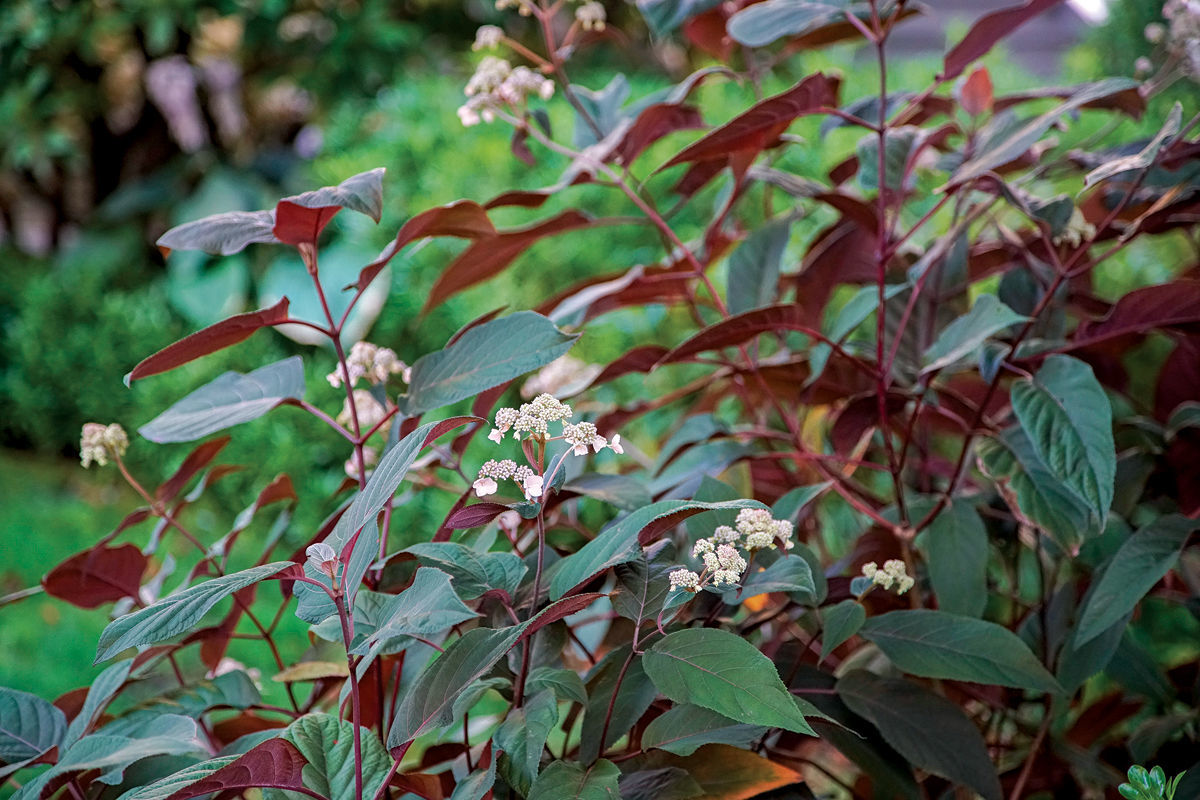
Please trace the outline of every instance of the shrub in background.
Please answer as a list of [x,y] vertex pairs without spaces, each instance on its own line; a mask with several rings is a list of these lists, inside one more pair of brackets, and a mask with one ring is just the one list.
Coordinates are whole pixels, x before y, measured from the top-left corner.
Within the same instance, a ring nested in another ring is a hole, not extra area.
[[[705,68],[663,93],[631,99],[619,78],[597,92],[572,87],[562,59],[606,31],[603,6],[518,4],[546,35],[537,53],[490,27],[478,32],[479,49],[510,48],[481,61],[459,115],[465,124],[511,124],[514,154],[527,160],[546,149],[570,160],[557,183],[423,209],[350,279],[328,274],[320,234],[335,216],[382,215],[382,170],[280,201],[273,210],[217,214],[171,229],[159,246],[234,256],[253,243],[291,246],[309,290],[219,321],[145,358],[126,377],[140,384],[273,327],[301,328],[334,347],[341,410],[307,387],[301,356],[218,376],[138,428],[150,442],[204,441],[154,489],[124,461],[130,437],[111,423],[84,427],[83,462],[114,463],[145,501],[113,532],[45,576],[44,591],[85,608],[117,603],[97,659],[117,659],[91,686],[55,701],[0,689],[0,729],[17,731],[0,755],[24,799],[64,793],[183,798],[256,787],[320,797],[563,797],[942,796],[960,789],[990,799],[1113,793],[1131,763],[1129,791],[1151,790],[1186,769],[1173,794],[1196,794],[1196,517],[1200,283],[1190,263],[1164,265],[1166,280],[1105,296],[1133,242],[1195,236],[1197,124],[1175,105],[1150,136],[1109,152],[1072,137],[1077,118],[1144,115],[1146,88],[1128,78],[998,95],[977,59],[1051,3],[1032,2],[983,16],[947,54],[935,82],[919,91],[889,85],[886,38],[914,9],[903,2],[642,5],[658,36],[678,30],[761,92],[763,72],[798,50],[853,38],[876,52],[878,90],[848,98],[839,76],[814,71],[714,128],[692,92],[729,71]],[[520,252],[548,240],[629,227],[654,231],[661,257],[631,266],[596,251],[597,274],[554,290],[534,311],[486,313],[407,366],[394,351],[403,341],[360,342],[345,334],[353,313],[397,254],[432,236],[467,240],[421,299],[426,312],[509,269]],[[221,527],[193,528],[190,506],[226,476],[224,430],[286,406],[300,409],[346,441],[348,483],[325,501],[330,516],[285,543],[296,486],[264,453],[261,490]],[[650,307],[660,321],[651,339],[600,365],[563,359],[602,317]],[[308,652],[283,653],[275,635],[289,611],[310,627]],[[616,195],[625,213],[601,218],[576,205],[583,187]],[[269,690],[226,654],[241,641],[258,643]],[[443,521],[414,531],[411,495],[441,497]],[[543,102],[560,94],[577,114],[571,137],[547,122]],[[814,139],[845,148],[830,171],[811,171]],[[167,540],[197,551],[185,574],[163,555]],[[273,519],[264,538],[241,536],[256,515]],[[524,404],[509,388],[537,369]],[[154,520],[144,545],[116,544]]]

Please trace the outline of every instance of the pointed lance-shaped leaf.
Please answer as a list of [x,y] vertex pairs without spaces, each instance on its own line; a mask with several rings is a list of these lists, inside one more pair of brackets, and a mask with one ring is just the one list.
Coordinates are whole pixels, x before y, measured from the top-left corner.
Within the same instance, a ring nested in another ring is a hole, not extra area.
[[967,66],[990,51],[995,44],[1018,27],[1039,14],[1063,2],[1063,0],[1030,0],[1022,5],[1009,7],[984,15],[976,21],[966,35],[944,58],[941,80],[952,80],[960,75]]
[[790,89],[757,103],[745,112],[701,138],[666,163],[663,169],[679,164],[727,158],[736,153],[754,155],[769,146],[799,117],[820,112],[824,109],[837,106],[840,79],[817,73],[807,77]]
[[285,296],[278,303],[268,308],[236,315],[201,330],[172,344],[141,361],[125,378],[126,386],[130,385],[132,381],[167,371],[201,357],[241,342],[260,328],[280,324],[288,318],[289,301]]
[[138,597],[142,577],[149,561],[136,545],[123,544],[116,547],[99,545],[70,557],[51,570],[42,580],[42,585],[48,594],[82,608],[92,608],[127,597]]

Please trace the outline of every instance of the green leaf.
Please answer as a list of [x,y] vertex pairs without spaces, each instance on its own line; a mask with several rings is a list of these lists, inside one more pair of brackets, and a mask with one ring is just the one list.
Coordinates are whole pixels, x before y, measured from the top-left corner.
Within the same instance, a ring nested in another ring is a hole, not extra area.
[[1085,85],[1076,93],[1054,108],[1026,122],[1005,135],[1000,141],[993,142],[972,158],[964,162],[951,177],[951,185],[960,185],[1020,157],[1043,136],[1060,117],[1090,102],[1139,86],[1137,81],[1126,78],[1111,78]]
[[1053,355],[1048,357],[1034,379],[1016,381],[1011,390],[1013,410],[1038,457],[1053,476],[1088,504],[1092,512],[1101,520],[1106,518],[1112,502],[1116,467],[1116,456],[1112,430],[1112,410],[1107,397],[1087,363],[1062,355]]
[[[377,557],[380,537],[378,527],[374,520],[370,520],[363,528],[359,534],[341,578],[342,584],[346,588],[347,604],[353,604],[360,584],[367,570]],[[293,589],[298,601],[296,613],[301,620],[315,625],[337,615],[337,608],[333,599],[324,591],[311,584],[297,583]],[[312,565],[306,562],[303,568],[306,576],[332,589],[332,579]],[[326,540],[338,553],[342,552],[343,545],[330,536]],[[341,637],[339,623],[338,642]]]
[[985,742],[977,727],[953,702],[910,681],[880,678],[865,671],[853,670],[837,682],[837,693],[850,709],[873,724],[887,742],[914,765],[974,790],[988,800],[1002,800],[1002,789]]
[[643,656],[645,670],[660,692],[675,702],[699,705],[743,723],[775,727],[815,736],[780,679],[772,662],[745,639],[723,630],[695,628],[678,631],[659,640]]
[[1131,612],[1121,617],[1106,630],[1086,643],[1079,643],[1079,630],[1076,626],[1059,653],[1056,678],[1063,687],[1066,694],[1071,695],[1082,686],[1087,679],[1105,669],[1111,661],[1120,645],[1123,634],[1127,628]]
[[926,552],[931,584],[937,597],[939,610],[971,617],[982,617],[987,601],[987,580],[988,536],[982,521],[972,505],[961,500],[956,500],[935,517],[921,542]]
[[644,482],[628,475],[592,473],[586,473],[566,482],[563,487],[563,491],[572,491],[607,503],[621,510],[632,511],[650,503],[652,498]]
[[616,765],[605,759],[600,759],[587,768],[576,762],[555,761],[546,766],[533,785],[527,800],[562,800],[569,797],[578,800],[620,800],[618,784],[620,773]]
[[1016,426],[1006,429],[999,438],[980,440],[978,451],[984,470],[994,479],[1007,480],[1015,493],[1020,511],[1034,523],[1042,528],[1068,552],[1076,552],[1086,538],[1099,534],[1102,529],[1101,522],[1078,495],[1054,476],[1038,457],[1029,438],[1021,428]]
[[1061,688],[1019,637],[997,624],[941,611],[919,609],[889,612],[867,620],[859,634],[876,644],[899,669],[913,675],[1021,688],[1042,692],[1060,692]]
[[512,709],[494,735],[495,745],[504,752],[500,765],[501,773],[507,783],[523,795],[528,795],[533,782],[537,778],[543,749],[551,731],[558,721],[558,705],[553,691],[545,690],[529,698],[523,707]]
[[[823,331],[829,340],[840,343],[843,339],[875,313],[879,306],[877,286],[865,286],[860,289],[843,305],[830,325],[826,326]],[[816,382],[821,376],[833,351],[830,345],[824,342],[816,342],[810,349],[810,373],[803,384],[806,387]],[[911,288],[907,283],[885,285],[884,302]]]
[[115,620],[106,627],[100,637],[96,662],[104,661],[129,648],[158,643],[190,630],[219,601],[237,591],[271,577],[293,566],[293,562],[276,562],[220,577],[210,579]]
[[[81,738],[98,715],[123,685],[132,668],[133,660],[129,659],[112,665],[104,670],[92,683],[82,708],[71,722],[60,746],[64,751]],[[4,754],[0,752],[0,760]]]
[[645,549],[638,557],[627,563],[619,565],[614,569],[618,590],[612,597],[613,608],[618,614],[637,623],[650,619],[655,619],[662,610],[670,592],[669,572],[679,567],[673,558],[664,557],[667,552],[673,555],[673,549],[668,547],[658,547],[654,558],[649,557],[649,548]]
[[738,747],[745,747],[758,740],[769,729],[765,726],[741,723],[702,707],[688,704],[678,704],[653,720],[642,734],[642,749],[658,749],[687,757],[704,745],[714,743],[726,744]]
[[719,4],[719,0],[637,0],[637,5],[651,31],[657,36],[662,36],[676,29],[691,17],[701,13]]
[[478,769],[462,780],[458,781],[449,800],[482,800],[491,790],[495,782],[498,757],[493,748],[493,753],[487,770]]
[[302,360],[299,356],[294,356],[244,374],[232,371],[225,373],[181,399],[152,420],[139,428],[139,433],[148,440],[159,443],[168,443],[192,441],[224,429],[259,418],[286,400],[302,398],[305,388]]
[[478,419],[473,417],[454,417],[442,421],[426,423],[409,434],[387,450],[370,477],[366,486],[354,499],[325,541],[339,553],[355,533],[375,517],[392,497],[422,449],[439,436]]
[[727,304],[731,315],[774,304],[779,290],[778,282],[783,255],[789,239],[791,224],[791,217],[767,221],[755,230],[733,251],[728,263]]
[[83,737],[64,753],[55,765],[23,785],[11,800],[36,800],[51,781],[58,776],[89,770],[101,770],[101,775],[95,780],[106,785],[116,785],[121,782],[125,769],[135,762],[153,756],[204,753],[207,746],[199,740],[199,729],[195,721],[176,715],[165,715],[154,720],[140,737],[133,737],[98,734]]
[[1179,131],[1182,121],[1182,105],[1177,101],[1169,112],[1166,122],[1156,135],[1137,153],[1110,161],[1092,170],[1084,179],[1085,188],[1124,172],[1143,169],[1153,165],[1163,145]]
[[515,554],[502,552],[481,553],[462,544],[449,542],[421,542],[403,551],[416,556],[422,563],[435,565],[453,579],[453,588],[459,597],[468,600],[476,598],[490,589],[502,589],[510,594],[514,595],[527,568]]
[[620,519],[608,526],[577,552],[562,560],[550,583],[550,597],[556,600],[567,594],[570,590],[604,570],[635,560],[641,552],[639,536],[645,530],[663,530],[701,511],[766,507],[756,501],[743,500],[715,503],[675,500],[665,500],[647,506]]
[[839,646],[860,630],[866,618],[866,612],[862,605],[853,599],[846,599],[835,605],[822,610],[822,619],[824,626],[822,641],[821,660],[825,659]]
[[440,570],[427,567],[419,567],[412,584],[400,594],[393,597],[381,615],[381,624],[368,638],[353,649],[352,653],[373,658],[390,639],[414,635],[427,636],[445,631],[454,625],[476,617],[476,613],[466,606],[452,588],[450,577]]
[[1113,557],[1097,583],[1093,586],[1084,603],[1076,636],[1077,645],[1082,645],[1097,637],[1134,609],[1143,596],[1158,583],[1175,564],[1181,549],[1193,531],[1200,529],[1200,521],[1173,514],[1161,517],[1135,532],[1121,547]]
[[176,793],[209,776],[238,759],[240,755],[235,754],[215,758],[194,764],[144,786],[132,789],[120,796],[119,800],[166,800]]
[[738,597],[742,600],[756,595],[777,592],[789,593],[798,592],[806,595],[810,602],[814,601],[816,592],[811,568],[806,560],[795,554],[789,554],[780,557],[763,571],[752,573],[744,582]]
[[[326,713],[310,713],[301,717],[289,725],[280,737],[295,745],[308,763],[303,768],[304,785],[331,800],[356,800],[355,788],[354,723]],[[373,731],[368,728],[360,728],[363,788],[364,797],[373,797],[389,771],[392,762]]]
[[59,709],[49,702],[35,695],[5,687],[0,687],[0,762],[10,764],[34,759],[61,742],[67,729],[65,716]]
[[1025,321],[1029,318],[1016,313],[992,294],[982,294],[969,311],[946,326],[931,346],[925,351],[923,372],[930,372],[944,368],[973,353],[990,337],[1018,323]]
[[563,701],[572,701],[586,704],[588,699],[587,693],[583,681],[577,673],[571,669],[542,666],[531,670],[527,678],[526,691],[529,695],[545,689],[552,689],[557,697]]
[[744,9],[731,17],[727,25],[728,33],[734,40],[749,47],[762,47],[784,37],[800,36],[835,23],[844,21],[847,12],[870,12],[868,3],[837,0],[833,2],[822,2],[815,0],[768,0]]
[[417,415],[468,398],[547,364],[566,353],[580,335],[563,333],[550,320],[532,311],[523,311],[470,328],[457,340],[440,351],[425,355],[413,364],[408,393],[398,398],[402,409],[407,415]]
[[[657,696],[657,690],[645,673],[641,658],[631,657],[632,648],[629,643],[610,650],[593,669],[587,678],[588,700],[585,708],[580,733],[580,759],[589,762],[600,756],[617,741],[627,734],[649,708]],[[602,743],[600,737],[611,702],[612,716]],[[618,689],[617,680],[623,670],[624,674]]]
[[389,750],[403,745],[434,728],[450,724],[453,720],[453,705],[458,696],[492,668],[513,646],[527,626],[528,622],[504,628],[474,628],[456,640],[426,666],[406,692],[397,710],[388,738],[387,746]]
[[[884,154],[885,184],[889,190],[899,190],[910,170],[910,162],[913,156],[923,145],[927,135],[923,129],[915,126],[902,126],[887,129]],[[859,165],[857,177],[859,183],[864,189],[869,191],[877,189],[879,184],[879,140],[877,134],[868,134],[859,141],[856,149]]]

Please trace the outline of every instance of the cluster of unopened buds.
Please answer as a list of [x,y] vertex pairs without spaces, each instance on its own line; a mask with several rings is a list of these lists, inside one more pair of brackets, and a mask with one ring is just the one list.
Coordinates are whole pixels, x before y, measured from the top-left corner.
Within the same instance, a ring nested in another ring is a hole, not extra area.
[[885,562],[881,569],[875,562],[868,562],[862,566],[862,575],[871,580],[872,584],[880,586],[884,590],[894,589],[898,595],[906,593],[914,584],[914,579],[906,574],[906,566],[904,561],[897,559],[892,559]]
[[698,540],[692,549],[692,557],[703,561],[704,569],[700,573],[684,568],[672,571],[668,576],[672,590],[679,589],[695,593],[710,583],[716,587],[739,583],[748,563],[739,551],[739,547],[751,554],[758,550],[782,548],[789,551],[794,545],[792,540],[793,526],[789,521],[773,519],[770,511],[765,509],[744,509],[739,512],[734,526],[719,525],[710,537]]
[[372,385],[384,384],[392,375],[399,374],[406,383],[410,380],[410,367],[399,359],[393,350],[367,342],[359,342],[353,345],[346,359],[345,372],[340,366],[326,377],[328,381],[335,389],[346,383],[352,386],[356,385],[360,379],[364,378]]
[[82,466],[88,468],[93,462],[105,467],[111,457],[117,458],[124,455],[129,445],[128,437],[122,427],[117,424],[104,425],[99,423],[86,423],[82,428],[80,448]]
[[[494,121],[498,109],[508,108],[518,112],[523,109],[529,97],[535,96],[547,101],[553,95],[555,86],[552,80],[525,66],[513,67],[507,60],[494,56],[486,56],[479,64],[463,92],[469,100],[456,111],[462,124],[469,127],[480,123]],[[495,34],[489,32],[481,39],[477,36],[476,45],[486,45],[495,40]]]
[[[624,452],[620,435],[615,433],[610,441],[599,434],[594,424],[589,422],[569,423],[574,413],[568,404],[563,403],[549,394],[544,393],[517,408],[505,407],[496,411],[495,426],[487,438],[497,443],[502,442],[505,434],[512,430],[514,440],[529,437],[543,444],[550,441],[562,440],[569,444],[574,455],[586,455],[591,447],[597,453],[606,448],[620,454]],[[500,481],[513,479],[520,487],[528,501],[543,495],[545,477],[527,466],[517,464],[510,459],[490,460],[483,465],[472,485],[478,496],[483,497],[498,491]],[[561,423],[561,436],[550,437],[549,425],[553,422]]]

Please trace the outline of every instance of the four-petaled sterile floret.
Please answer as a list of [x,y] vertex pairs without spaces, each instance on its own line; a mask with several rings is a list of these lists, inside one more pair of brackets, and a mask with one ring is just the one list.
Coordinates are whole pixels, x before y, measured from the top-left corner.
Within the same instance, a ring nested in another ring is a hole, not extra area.
[[691,592],[698,592],[700,584],[700,576],[693,571],[686,569],[678,569],[669,573],[670,589],[673,590],[679,589]]
[[584,30],[603,31],[606,26],[606,12],[604,6],[595,0],[589,0],[578,7],[575,12],[575,18]]
[[607,441],[599,435],[594,424],[589,422],[583,422],[575,424],[563,424],[563,436],[566,442],[572,446],[572,452],[576,455],[586,455],[590,445],[598,452],[607,446]]
[[108,463],[110,456],[122,457],[129,446],[128,436],[119,424],[104,425],[99,423],[87,423],[82,427],[80,448],[82,467],[89,468],[92,462],[104,467]]

